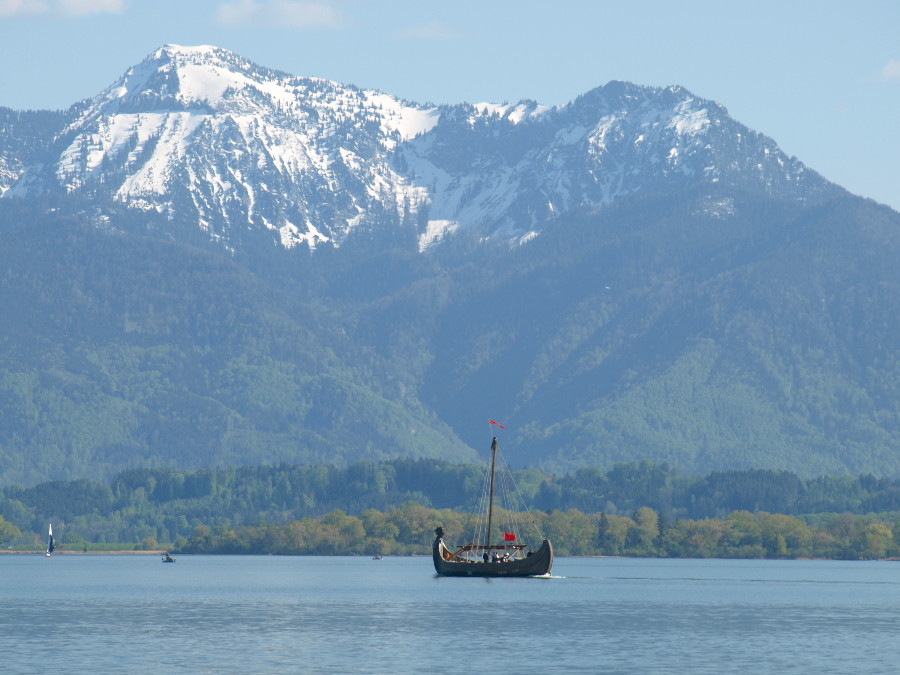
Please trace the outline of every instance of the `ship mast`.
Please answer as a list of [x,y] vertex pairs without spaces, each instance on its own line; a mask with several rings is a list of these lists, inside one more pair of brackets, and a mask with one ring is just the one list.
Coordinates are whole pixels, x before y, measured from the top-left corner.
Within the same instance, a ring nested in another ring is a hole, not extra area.
[[492,521],[493,511],[494,489],[495,464],[498,445],[497,438],[493,437],[491,448],[492,454],[490,484],[489,507],[487,535],[487,545],[486,549],[489,555],[491,547],[491,541]]

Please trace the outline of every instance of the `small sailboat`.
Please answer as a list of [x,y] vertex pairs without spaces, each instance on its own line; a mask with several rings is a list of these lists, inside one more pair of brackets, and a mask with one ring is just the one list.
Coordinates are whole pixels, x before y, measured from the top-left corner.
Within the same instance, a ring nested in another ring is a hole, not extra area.
[[52,531],[52,522],[49,526],[48,537],[48,545],[46,553],[46,557],[51,557],[55,548],[55,546]]
[[[445,545],[443,526],[435,529],[436,538],[433,543],[433,564],[438,575],[447,576],[503,577],[524,577],[550,575],[553,561],[553,547],[545,537],[537,550],[528,550],[526,545],[519,543],[516,530],[520,529],[518,525],[506,526],[502,533],[502,543],[493,543],[495,476],[499,450],[498,440],[494,436],[491,447],[491,461],[489,477],[489,495],[486,518],[486,526],[481,532],[481,526],[477,527],[473,543],[466,544],[454,550]],[[505,472],[511,482],[511,474],[507,467]],[[509,509],[506,514],[514,516],[515,512]]]
[[162,559],[162,563],[174,563],[176,562],[175,558],[171,556],[169,552],[167,552],[163,555]]

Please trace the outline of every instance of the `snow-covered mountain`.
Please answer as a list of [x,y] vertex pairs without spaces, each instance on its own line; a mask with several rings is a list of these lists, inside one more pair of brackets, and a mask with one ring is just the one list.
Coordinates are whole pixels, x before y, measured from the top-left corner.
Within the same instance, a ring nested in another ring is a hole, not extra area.
[[108,197],[129,207],[162,213],[170,220],[193,223],[227,244],[239,228],[268,229],[285,248],[302,244],[313,249],[323,241],[339,243],[353,227],[376,214],[412,208],[426,196],[391,169],[386,159],[394,146],[435,124],[434,110],[406,105],[386,95],[313,78],[298,78],[261,68],[225,50],[212,47],[166,46],[154,53],[97,96],[74,108],[71,121],[56,140],[51,163],[31,168],[7,194],[17,197],[38,191],[84,193],[96,198]]
[[465,458],[483,443],[486,415],[505,420],[522,463],[557,471],[646,459],[692,472],[761,467],[828,474],[896,471],[899,436],[900,214],[845,192],[781,151],[774,141],[734,121],[723,107],[684,90],[611,82],[556,108],[533,103],[420,106],[380,92],[270,71],[220,48],[168,46],[152,54],[105,91],[62,112],[0,111],[0,303],[5,321],[0,346],[0,481],[42,480],[143,466],[225,466],[236,463],[374,461],[391,456]]
[[391,227],[415,227],[420,251],[458,228],[478,228],[479,234],[524,240],[546,230],[562,213],[597,209],[623,196],[702,184],[709,188],[701,208],[726,216],[733,207],[728,190],[738,184],[790,199],[809,200],[836,189],[795,159],[785,156],[773,141],[733,121],[722,106],[677,87],[659,89],[614,82],[587,93],[567,105],[550,108],[526,101],[515,105],[471,104],[436,107],[402,101],[386,93],[268,70],[221,48],[166,45],[132,68],[108,89],[69,110],[67,124],[49,145],[45,161],[19,167],[6,162],[5,197],[64,192],[88,197],[100,210],[114,204],[161,216],[173,226],[202,230],[208,238],[234,250],[244,237],[261,235],[286,248],[339,245],[358,227],[389,235]]

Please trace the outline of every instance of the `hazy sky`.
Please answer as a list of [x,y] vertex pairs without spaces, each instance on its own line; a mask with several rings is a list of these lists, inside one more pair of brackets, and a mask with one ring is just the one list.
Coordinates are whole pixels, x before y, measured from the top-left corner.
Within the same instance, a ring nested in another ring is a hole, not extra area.
[[617,0],[313,0],[0,0],[0,106],[22,109],[65,108],[80,99],[94,96],[163,43],[210,44],[230,49],[262,65],[302,76],[315,76],[383,91],[418,103],[498,102],[532,99],[547,105],[561,104],[612,79],[647,85],[683,85],[697,96],[722,103],[736,120],[773,138],[783,150],[850,191],[900,209],[900,0]]

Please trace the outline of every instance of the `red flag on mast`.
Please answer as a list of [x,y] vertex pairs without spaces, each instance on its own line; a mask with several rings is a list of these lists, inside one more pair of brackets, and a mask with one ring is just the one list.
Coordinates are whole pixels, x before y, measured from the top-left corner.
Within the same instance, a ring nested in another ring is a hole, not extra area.
[[505,427],[501,424],[500,423],[493,420],[489,420],[489,421],[491,425],[495,425],[502,429],[505,429]]
[[512,533],[504,532],[504,541],[516,541],[516,535]]

